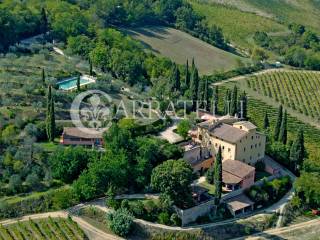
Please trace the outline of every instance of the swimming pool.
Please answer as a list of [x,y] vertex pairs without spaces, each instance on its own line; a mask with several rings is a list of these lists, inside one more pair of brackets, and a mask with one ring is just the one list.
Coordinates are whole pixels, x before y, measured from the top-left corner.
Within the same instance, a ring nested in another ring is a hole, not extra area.
[[[77,88],[77,77],[73,77],[61,81],[57,83],[59,87],[59,89],[64,90],[71,90]],[[95,80],[89,77],[85,76],[81,76],[80,79],[80,86],[86,85],[91,83],[95,82]]]

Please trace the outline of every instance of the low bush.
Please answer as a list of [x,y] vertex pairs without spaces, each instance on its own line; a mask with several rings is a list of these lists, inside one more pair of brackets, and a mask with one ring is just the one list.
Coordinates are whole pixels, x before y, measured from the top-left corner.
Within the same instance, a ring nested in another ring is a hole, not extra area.
[[113,212],[107,213],[107,217],[106,215],[108,225],[113,232],[118,235],[122,237],[126,237],[130,232],[132,228],[133,221],[133,217],[131,213],[126,209],[121,208]]

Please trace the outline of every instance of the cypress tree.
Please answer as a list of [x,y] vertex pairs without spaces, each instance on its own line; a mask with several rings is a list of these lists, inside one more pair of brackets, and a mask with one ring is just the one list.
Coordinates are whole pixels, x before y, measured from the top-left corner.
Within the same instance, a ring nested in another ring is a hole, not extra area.
[[180,72],[178,67],[176,64],[175,71],[175,82],[174,87],[175,91],[180,91],[181,86],[180,79]]
[[50,103],[50,124],[51,132],[51,136],[50,140],[53,142],[54,140],[56,128],[55,121],[55,112],[54,101],[54,97],[52,96]]
[[212,95],[212,89],[210,89],[208,79],[208,77],[206,77],[205,80],[205,85],[204,96],[204,100],[205,106],[204,106],[207,111],[210,111],[210,99]]
[[290,161],[291,165],[296,172],[300,171],[302,168],[303,162],[304,160],[307,156],[307,154],[304,143],[304,134],[302,129],[299,129],[298,134],[296,140],[291,147],[290,152]]
[[230,115],[233,116],[238,112],[237,109],[238,104],[237,101],[238,103],[237,94],[237,88],[235,85],[232,92],[232,95],[230,107]]
[[93,76],[93,67],[91,59],[89,57],[89,75],[92,76]]
[[230,91],[231,90],[227,89],[224,100],[224,114],[226,115],[230,114]]
[[218,86],[215,86],[213,92],[213,108],[212,110],[213,114],[217,114],[218,112],[218,102],[219,98],[218,93],[219,93]]
[[267,111],[265,113],[264,119],[264,123],[263,127],[266,131],[270,126],[270,123]]
[[45,85],[45,71],[43,67],[42,72],[42,73],[41,77],[43,85]]
[[78,74],[77,79],[77,84],[76,82],[77,86],[77,91],[80,91],[80,74]]
[[222,150],[220,145],[216,157],[214,164],[214,175],[215,193],[215,197],[217,198],[218,202],[220,201],[222,192]]
[[279,137],[279,141],[283,143],[285,146],[287,143],[287,112],[285,109],[283,116],[280,130]]
[[193,58],[192,64],[192,68],[190,82],[190,89],[192,97],[192,110],[195,111],[197,106],[198,93],[199,87],[199,76],[197,68],[196,68],[194,63],[194,59]]
[[280,105],[278,111],[278,115],[277,120],[274,131],[274,140],[277,141],[279,140],[280,129],[282,121],[283,115],[283,109],[282,105]]
[[180,89],[180,72],[176,64],[174,63],[172,66],[170,76],[170,80],[169,78],[170,84],[170,90],[173,91],[179,91]]
[[44,34],[48,31],[48,21],[46,13],[46,11],[43,7],[41,10],[41,14],[40,23],[41,21],[40,29],[41,33],[45,33]]
[[187,59],[185,74],[185,86],[187,90],[190,86],[190,77],[189,64]]
[[47,99],[47,104],[46,123],[46,128],[47,136],[49,141],[54,141],[55,131],[55,117],[54,102],[52,94],[52,89],[51,84],[48,88]]
[[243,118],[245,120],[247,120],[248,105],[248,101],[247,96],[245,91],[241,94],[240,98],[238,112],[239,112],[239,116]]
[[198,92],[198,99],[200,104],[198,105],[202,108],[204,108],[205,94],[205,80],[204,78],[200,78]]

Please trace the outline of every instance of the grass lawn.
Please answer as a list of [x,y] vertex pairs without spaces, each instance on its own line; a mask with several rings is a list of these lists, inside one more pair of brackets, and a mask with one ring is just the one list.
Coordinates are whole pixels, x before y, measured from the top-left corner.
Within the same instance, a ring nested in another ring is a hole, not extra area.
[[212,46],[184,32],[172,28],[162,27],[153,27],[151,28],[144,28],[126,29],[124,31],[136,39],[141,41],[146,48],[157,54],[167,57],[180,64],[185,64],[188,58],[190,63],[193,57],[201,75],[213,73],[214,70],[229,70],[237,66],[239,60],[247,63],[249,60],[235,55]]
[[204,188],[208,189],[208,193],[211,195],[214,195],[215,191],[215,186],[211,184],[206,181],[204,182],[199,183],[199,187],[200,186]]

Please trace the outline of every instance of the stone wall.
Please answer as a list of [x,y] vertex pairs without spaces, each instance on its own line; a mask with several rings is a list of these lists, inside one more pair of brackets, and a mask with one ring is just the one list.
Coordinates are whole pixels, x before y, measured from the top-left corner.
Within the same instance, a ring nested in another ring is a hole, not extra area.
[[206,202],[191,208],[183,210],[176,207],[175,208],[176,211],[182,222],[182,226],[184,226],[189,223],[196,221],[196,220],[198,217],[206,215],[211,211],[215,209],[216,209],[215,200],[216,199],[213,199]]

